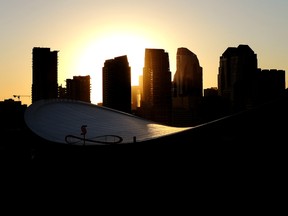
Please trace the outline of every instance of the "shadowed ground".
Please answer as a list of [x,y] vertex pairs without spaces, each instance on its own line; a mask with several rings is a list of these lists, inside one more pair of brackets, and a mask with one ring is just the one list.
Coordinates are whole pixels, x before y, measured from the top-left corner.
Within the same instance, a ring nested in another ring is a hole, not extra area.
[[[168,191],[178,194],[184,193],[188,196],[197,194],[201,198],[208,194],[213,199],[218,199],[220,194],[226,196],[225,202],[239,207],[239,198],[243,204],[243,200],[239,197],[245,196],[245,206],[259,200],[266,205],[265,209],[273,210],[271,206],[267,204],[273,202],[273,209],[282,205],[283,201],[279,196],[284,193],[284,189],[287,182],[287,152],[286,147],[287,143],[288,101],[286,94],[280,99],[264,105],[212,123],[205,126],[200,126],[190,131],[141,143],[122,145],[96,146],[69,146],[50,143],[36,136],[27,128],[17,131],[1,131],[1,166],[5,168],[22,168],[29,171],[35,182],[39,182],[43,178],[52,178],[58,181],[73,183],[85,183],[81,186],[98,184],[103,185],[110,190],[126,193],[126,189],[135,189],[133,196],[157,191],[161,191],[161,198]],[[237,203],[232,201],[237,198]]]

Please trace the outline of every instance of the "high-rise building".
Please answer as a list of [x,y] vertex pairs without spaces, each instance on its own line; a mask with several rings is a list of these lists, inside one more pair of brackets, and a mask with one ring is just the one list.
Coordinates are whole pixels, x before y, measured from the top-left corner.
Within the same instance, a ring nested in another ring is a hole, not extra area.
[[186,48],[182,47],[177,49],[176,64],[176,72],[173,79],[174,96],[193,96],[202,97],[203,87],[202,67],[200,66],[199,61],[196,55],[188,49]]
[[233,112],[249,108],[254,106],[256,102],[257,92],[257,56],[251,48],[247,45],[242,44],[237,47],[231,47],[227,48],[220,58],[220,63],[218,77],[218,91],[219,95],[229,101],[231,108]]
[[57,80],[58,76],[58,51],[50,51],[50,48],[34,47],[32,53],[32,80],[32,103],[39,100],[44,99],[58,98],[58,84]]
[[78,100],[86,102],[91,103],[90,96],[90,76],[88,75],[86,76],[73,76],[73,79],[66,79],[66,97],[69,99]]
[[113,59],[106,60],[102,69],[103,75],[103,86],[102,84],[103,92],[103,106],[104,106],[124,112],[131,113],[131,69],[129,65],[128,59],[126,55],[120,56]]
[[197,123],[199,117],[199,113],[200,105],[203,95],[203,81],[202,68],[199,63],[197,56],[187,48],[182,47],[177,49],[176,64],[176,72],[173,79],[173,124],[181,126],[186,126],[193,125],[194,122]]
[[263,70],[257,67],[257,56],[249,46],[241,44],[237,47],[231,47],[227,48],[220,58],[220,63],[218,77],[218,95],[223,98],[229,105],[230,112],[235,112],[251,108],[275,99],[280,96],[284,92],[286,84],[285,83],[285,70],[269,69]]
[[171,122],[172,98],[171,87],[171,73],[169,63],[169,54],[162,49],[145,49],[145,56],[143,72],[143,94],[141,98],[141,115],[146,118],[154,121],[166,124],[170,124]]

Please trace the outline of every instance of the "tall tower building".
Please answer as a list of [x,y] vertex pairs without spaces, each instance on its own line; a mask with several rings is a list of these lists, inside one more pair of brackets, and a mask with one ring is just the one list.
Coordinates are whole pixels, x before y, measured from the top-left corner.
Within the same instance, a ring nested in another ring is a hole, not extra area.
[[257,56],[251,48],[247,45],[240,45],[237,47],[231,47],[227,48],[220,58],[220,63],[218,77],[218,87],[219,95],[227,100],[231,105],[231,109],[233,112],[242,110],[250,107],[255,105],[257,94]]
[[124,112],[131,113],[131,69],[126,55],[120,56],[113,59],[106,60],[102,69],[103,75],[103,106],[104,106]]
[[187,48],[182,47],[177,49],[176,64],[177,69],[173,79],[173,124],[184,126],[188,126],[193,124],[193,122],[197,123],[199,117],[199,113],[200,105],[202,99],[203,93],[203,81],[202,68],[199,63],[197,56]]
[[73,79],[66,79],[66,97],[70,99],[83,101],[86,102],[91,103],[90,96],[90,76],[88,75],[86,76],[73,76]]
[[176,67],[177,69],[173,79],[174,88],[175,96],[191,96],[202,97],[203,87],[203,81],[202,68],[199,63],[199,61],[196,55],[188,49],[182,47],[177,49],[176,63]]
[[171,75],[169,63],[169,58],[168,53],[161,49],[145,49],[145,56],[143,72],[143,96],[141,99],[141,110],[143,117],[158,122],[166,124],[170,124],[171,122],[172,98],[171,89]]
[[43,99],[58,98],[58,84],[57,80],[58,76],[58,51],[50,51],[50,48],[34,47],[32,51],[32,103],[39,100]]

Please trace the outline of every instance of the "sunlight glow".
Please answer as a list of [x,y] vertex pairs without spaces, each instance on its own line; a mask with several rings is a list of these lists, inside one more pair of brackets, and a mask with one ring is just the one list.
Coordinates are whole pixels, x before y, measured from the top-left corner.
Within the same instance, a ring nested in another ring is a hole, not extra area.
[[104,62],[109,59],[112,59],[119,56],[127,55],[128,61],[131,68],[131,85],[139,85],[139,76],[142,75],[144,63],[145,48],[149,48],[155,46],[150,40],[145,38],[141,35],[134,34],[129,32],[118,32],[116,33],[111,33],[89,40],[86,44],[77,54],[78,55],[75,59],[73,69],[77,75],[83,75],[81,76],[90,75],[91,77],[91,101],[95,103],[102,101],[102,67],[104,66]]

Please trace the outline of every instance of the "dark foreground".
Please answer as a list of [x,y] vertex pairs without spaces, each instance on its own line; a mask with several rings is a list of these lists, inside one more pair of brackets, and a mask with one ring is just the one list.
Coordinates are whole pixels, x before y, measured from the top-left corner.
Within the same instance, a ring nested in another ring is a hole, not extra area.
[[258,108],[241,113],[232,117],[215,122],[205,126],[200,126],[190,131],[152,141],[127,145],[93,146],[70,146],[50,143],[34,135],[28,128],[18,131],[2,131],[1,138],[1,162],[2,170],[20,170],[25,171],[27,177],[31,178],[30,182],[38,183],[45,179],[64,188],[69,190],[65,185],[75,185],[71,188],[87,190],[95,189],[104,196],[110,194],[115,199],[123,199],[123,194],[132,198],[142,196],[148,196],[150,200],[165,199],[183,199],[183,204],[196,196],[197,200],[208,199],[218,201],[225,197],[222,204],[237,209],[240,213],[247,212],[246,208],[257,205],[256,209],[274,213],[282,208],[285,199],[282,199],[282,195],[286,196],[287,184],[287,152],[286,147],[287,143],[288,103],[287,96]]

